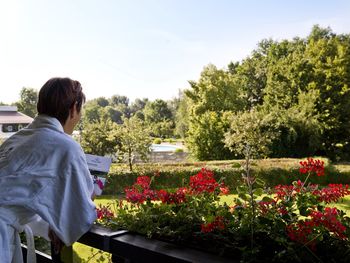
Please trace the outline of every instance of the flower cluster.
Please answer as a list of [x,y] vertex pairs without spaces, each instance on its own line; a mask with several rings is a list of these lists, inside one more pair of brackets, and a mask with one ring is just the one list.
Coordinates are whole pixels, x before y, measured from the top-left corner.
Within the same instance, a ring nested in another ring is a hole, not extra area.
[[275,198],[278,200],[282,200],[285,198],[283,197],[289,196],[287,197],[295,195],[299,189],[294,189],[296,188],[292,185],[278,185],[274,187],[275,193]]
[[215,217],[214,221],[209,223],[203,224],[201,226],[201,232],[205,233],[209,233],[214,231],[215,230],[221,230],[225,229],[225,225],[224,218],[222,216],[219,216]]
[[328,229],[331,233],[335,234],[338,238],[342,239],[346,239],[349,238],[345,236],[346,228],[338,219],[339,211],[335,208],[325,207],[324,211],[323,213],[319,211],[312,211],[310,215],[311,216],[311,220],[314,224],[316,226],[322,226]]
[[195,175],[190,177],[190,183],[189,183],[191,191],[194,193],[201,193],[206,192],[210,193],[214,191],[219,185],[215,180],[213,172],[207,169],[204,168],[203,167],[199,173]]
[[323,176],[324,174],[324,162],[320,160],[315,160],[312,158],[307,158],[307,160],[305,161],[300,161],[300,164],[301,166],[299,170],[301,174],[314,173],[316,173],[317,176]]
[[178,204],[182,203],[186,201],[186,193],[188,192],[187,188],[186,188],[182,187],[184,188],[180,188],[174,193],[172,193],[162,189],[163,190],[158,191],[158,198],[163,202],[161,203],[174,204]]
[[112,212],[111,211],[108,207],[104,206],[99,206],[101,207],[97,208],[96,207],[97,219],[101,220],[106,219],[110,219],[114,217],[114,213]]
[[267,214],[270,210],[271,211],[272,206],[273,207],[276,206],[276,201],[272,199],[273,200],[267,201],[261,201],[258,203],[260,211],[262,214],[263,215]]
[[126,200],[133,203],[142,203],[147,200],[157,200],[158,196],[156,191],[150,189],[151,179],[150,177],[146,176],[139,176],[133,186],[125,189],[126,196]]
[[328,187],[326,187],[320,190],[314,190],[312,193],[317,196],[319,201],[327,203],[337,202],[339,199],[344,197],[345,196],[350,194],[349,186],[348,185],[336,184],[329,184]]
[[149,189],[150,187],[151,182],[151,178],[147,176],[139,176],[136,181],[135,186],[139,186],[144,189]]
[[339,221],[337,217],[339,213],[336,208],[325,207],[324,212],[314,210],[310,214],[311,219],[302,220],[296,223],[287,226],[287,233],[291,240],[307,245],[314,249],[317,236],[320,236],[320,228],[326,228],[329,232],[334,234],[338,238],[343,239],[347,239],[345,233],[347,228]]
[[213,172],[204,168],[200,172],[195,175],[190,177],[189,187],[187,189],[186,187],[178,188],[175,192],[171,192],[163,189],[159,190],[160,191],[150,189],[151,182],[151,178],[147,176],[141,176],[137,178],[135,183],[131,187],[125,188],[126,200],[132,203],[142,203],[147,200],[156,201],[162,201],[162,203],[173,204],[178,204],[186,201],[186,195],[196,195],[204,193],[213,193],[217,189],[219,189],[219,192],[223,194],[229,194],[229,189],[222,183],[220,184],[215,180]]

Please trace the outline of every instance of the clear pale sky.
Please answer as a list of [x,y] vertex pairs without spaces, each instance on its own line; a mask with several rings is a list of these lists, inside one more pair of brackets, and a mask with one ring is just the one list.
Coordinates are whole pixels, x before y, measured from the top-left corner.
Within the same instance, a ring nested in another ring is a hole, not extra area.
[[295,36],[304,37],[308,35],[313,25],[318,24],[324,27],[330,26],[335,33],[350,33],[350,1],[345,0],[180,0],[32,0],[0,0],[0,101],[8,103],[18,101],[21,87],[31,87],[38,90],[50,78],[56,76],[67,76],[80,81],[89,100],[100,96],[109,97],[115,94],[124,95],[130,98],[169,99],[178,95],[178,91],[189,87],[188,80],[198,80],[200,73],[205,65],[212,63],[221,68],[226,67],[230,61],[240,61],[250,54],[258,42],[265,38],[271,38],[275,40],[290,39]]

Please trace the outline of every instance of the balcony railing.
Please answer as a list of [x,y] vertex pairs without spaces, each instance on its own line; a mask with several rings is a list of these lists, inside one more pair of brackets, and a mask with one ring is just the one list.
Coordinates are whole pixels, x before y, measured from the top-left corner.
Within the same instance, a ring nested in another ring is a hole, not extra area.
[[[153,239],[149,239],[141,235],[130,233],[126,230],[116,231],[112,231],[108,229],[97,226],[93,226],[91,230],[79,239],[80,243],[108,252],[112,254],[112,262],[124,263],[149,262],[186,263],[190,262],[207,263],[234,263],[235,261],[194,249],[181,246],[166,242]],[[60,255],[56,256],[50,257],[39,252],[37,252],[37,263],[57,262],[61,262]],[[24,254],[26,253],[25,247],[23,248]],[[69,262],[73,262],[72,256]]]

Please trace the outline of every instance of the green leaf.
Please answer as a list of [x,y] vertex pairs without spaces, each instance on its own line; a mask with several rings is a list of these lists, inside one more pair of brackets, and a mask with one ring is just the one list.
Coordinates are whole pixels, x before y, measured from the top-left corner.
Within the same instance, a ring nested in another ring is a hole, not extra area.
[[308,207],[302,206],[301,207],[300,205],[299,210],[300,215],[304,216],[308,216],[309,215],[308,211]]
[[239,195],[239,199],[240,198],[245,201],[248,201],[250,198],[250,196],[244,193],[239,193],[238,197]]
[[261,188],[257,188],[253,190],[253,193],[257,195],[258,196],[260,196],[264,194],[264,190]]
[[274,200],[274,199],[267,196],[264,196],[262,199],[263,202],[273,202]]

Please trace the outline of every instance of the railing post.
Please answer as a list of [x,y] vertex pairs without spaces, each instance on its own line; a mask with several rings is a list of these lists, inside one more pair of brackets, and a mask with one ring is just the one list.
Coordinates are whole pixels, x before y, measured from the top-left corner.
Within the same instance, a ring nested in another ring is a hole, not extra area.
[[113,254],[112,253],[111,261],[112,259],[112,263],[133,263],[128,259],[126,259],[120,256]]
[[51,248],[52,262],[57,263],[73,263],[73,247],[71,246],[68,247],[64,246],[61,251],[60,253],[56,254],[53,248],[53,244],[51,242]]

